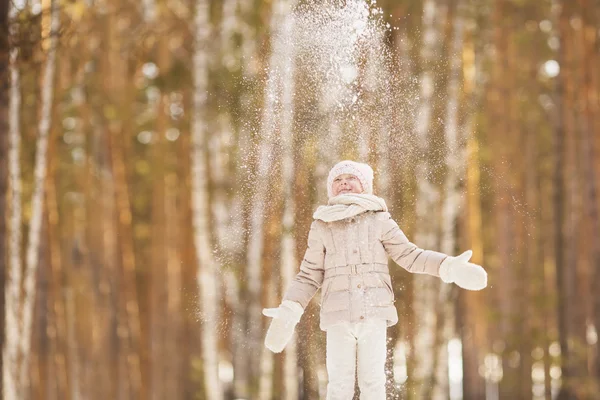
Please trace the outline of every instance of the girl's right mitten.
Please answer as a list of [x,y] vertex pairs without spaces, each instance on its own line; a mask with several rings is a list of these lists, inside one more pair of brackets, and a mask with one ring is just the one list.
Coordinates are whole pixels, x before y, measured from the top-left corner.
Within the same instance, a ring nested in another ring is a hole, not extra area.
[[263,309],[263,315],[274,318],[273,319],[267,332],[265,340],[265,346],[274,353],[279,353],[283,350],[293,335],[296,325],[299,321],[304,311],[301,305],[296,302],[288,300],[284,300],[280,306],[276,308]]

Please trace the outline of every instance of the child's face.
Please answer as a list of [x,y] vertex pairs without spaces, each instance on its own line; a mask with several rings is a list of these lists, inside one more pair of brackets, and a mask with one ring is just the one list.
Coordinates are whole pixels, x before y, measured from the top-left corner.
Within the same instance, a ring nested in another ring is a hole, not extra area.
[[343,174],[338,176],[334,179],[332,188],[333,190],[333,195],[336,196],[341,194],[354,193],[362,193],[363,189],[361,184],[359,180],[355,175],[347,174]]

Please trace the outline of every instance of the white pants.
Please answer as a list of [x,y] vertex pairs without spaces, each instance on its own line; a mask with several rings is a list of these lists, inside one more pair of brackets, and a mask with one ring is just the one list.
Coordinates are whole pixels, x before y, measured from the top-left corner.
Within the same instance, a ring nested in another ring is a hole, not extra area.
[[361,400],[386,400],[385,384],[386,380],[385,371],[387,321],[376,319],[357,323],[344,322],[328,328],[326,346],[327,350],[326,361],[328,375],[327,400],[352,400],[354,394],[356,366],[358,368],[358,380]]

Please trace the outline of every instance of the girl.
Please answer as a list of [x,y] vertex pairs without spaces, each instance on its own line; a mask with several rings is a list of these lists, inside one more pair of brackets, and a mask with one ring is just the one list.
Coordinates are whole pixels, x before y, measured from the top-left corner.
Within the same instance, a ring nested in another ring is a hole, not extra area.
[[368,165],[351,161],[342,161],[332,168],[327,179],[328,205],[317,208],[308,236],[308,247],[298,273],[285,294],[283,301],[278,308],[264,309],[263,314],[273,318],[265,339],[265,346],[275,353],[281,352],[288,342],[307,305],[318,289],[322,287],[320,326],[326,333],[326,363],[328,375],[327,400],[348,400],[353,398],[356,366],[361,400],[385,400],[386,329],[398,321],[388,264],[388,256],[409,272],[438,276],[446,283],[454,283],[467,290],[481,290],[487,286],[487,274],[482,267],[468,262],[473,252],[468,251],[457,257],[419,248],[409,241],[389,214],[384,200],[373,195],[373,170]]

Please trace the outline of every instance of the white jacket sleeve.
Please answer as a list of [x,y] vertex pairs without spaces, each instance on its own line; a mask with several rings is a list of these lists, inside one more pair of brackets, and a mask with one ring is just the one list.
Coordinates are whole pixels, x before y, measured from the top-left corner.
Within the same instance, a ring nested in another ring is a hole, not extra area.
[[389,213],[385,213],[382,217],[381,230],[381,235],[380,239],[388,255],[399,265],[411,273],[419,273],[439,276],[439,269],[442,262],[448,256],[442,253],[429,250],[422,249],[410,242],[398,225],[391,217]]
[[283,300],[290,300],[301,304],[305,309],[309,302],[321,286],[324,278],[324,270],[325,248],[321,237],[319,233],[318,222],[313,220],[308,236],[308,246],[300,266],[300,270],[287,290]]

